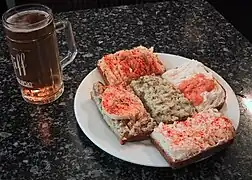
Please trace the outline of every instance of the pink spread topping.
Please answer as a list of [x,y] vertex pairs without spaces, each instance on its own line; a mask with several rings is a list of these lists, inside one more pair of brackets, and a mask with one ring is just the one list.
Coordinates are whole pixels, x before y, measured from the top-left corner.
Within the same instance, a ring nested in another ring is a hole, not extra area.
[[102,106],[105,111],[109,114],[113,116],[118,118],[123,119],[133,118],[142,113],[145,111],[144,107],[142,103],[136,95],[135,95],[131,92],[127,90],[121,85],[116,85],[114,86],[108,86],[102,95]]
[[210,146],[216,145],[219,141],[231,139],[233,137],[234,129],[230,120],[223,116],[206,113],[202,112],[197,114],[185,121],[178,121],[173,124],[163,124],[155,131],[159,131],[164,137],[170,141],[170,145],[174,148],[180,148],[178,149],[185,148],[204,149]]
[[203,98],[201,95],[201,93],[206,91],[209,92],[213,90],[215,86],[214,81],[213,79],[207,79],[204,74],[198,74],[193,77],[189,79],[182,81],[179,85],[179,89],[185,96],[187,98],[193,102],[193,105],[197,106],[201,104],[203,102]]
[[[126,82],[135,79],[139,78],[141,76],[145,75],[158,74],[162,74],[164,71],[164,66],[157,61],[157,57],[149,50],[146,48],[133,48],[135,49],[127,50],[122,50],[117,52],[113,54],[105,55],[103,58],[107,66],[108,67],[101,67],[102,71],[106,73],[106,71],[110,71],[112,72],[114,76],[108,77],[108,82],[109,80],[110,84],[115,84],[120,83],[126,81]],[[109,68],[109,70],[105,69],[103,68]]]

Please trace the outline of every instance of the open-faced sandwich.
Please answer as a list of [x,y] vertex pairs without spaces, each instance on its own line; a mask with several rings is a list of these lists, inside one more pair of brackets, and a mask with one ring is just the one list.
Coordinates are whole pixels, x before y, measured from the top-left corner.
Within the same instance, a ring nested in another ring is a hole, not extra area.
[[197,61],[193,60],[174,69],[170,69],[165,72],[165,67],[154,53],[152,48],[148,49],[142,46],[127,50],[122,50],[111,54],[105,55],[102,59],[98,61],[98,69],[106,85],[100,82],[94,83],[91,96],[99,110],[104,120],[119,139],[121,144],[132,141],[138,141],[150,138],[155,146],[173,168],[178,168],[190,164],[221,150],[233,142],[235,135],[235,130],[230,120],[217,110],[220,110],[225,101],[225,91],[209,71],[208,72],[203,64]]
[[235,130],[233,126],[231,121],[220,113],[215,109],[208,109],[210,110],[203,111],[189,118],[185,121],[177,121],[172,124],[168,124],[160,123],[158,127],[154,129],[153,133],[151,135],[151,139],[154,144],[160,152],[170,165],[174,168],[179,168],[197,161],[198,160],[211,155],[215,152],[219,151],[223,149],[232,143],[235,136]]
[[148,49],[142,46],[139,46],[129,50],[121,50],[116,52],[112,54],[105,55],[102,59],[99,60],[97,65],[98,69],[104,80],[107,85],[111,85],[118,84],[124,82],[129,83],[131,80],[139,78],[141,76],[154,74],[156,75],[160,75],[165,72],[165,68],[159,59],[157,55],[153,53],[153,48]]
[[195,109],[189,100],[185,98],[183,94],[178,90],[169,82],[165,79],[159,76],[155,76],[151,75],[149,76],[143,76],[137,79],[132,81],[130,85],[134,91],[136,95],[140,98],[148,111],[151,115],[158,123],[162,122],[167,123],[172,123],[177,120],[184,120],[188,117],[192,116],[196,111]]
[[225,101],[225,92],[221,85],[217,81],[210,72],[207,71],[202,63],[195,60],[191,60],[191,61],[182,65],[177,68],[168,70],[161,76],[166,79],[177,87],[184,95],[187,98],[191,101],[198,111],[207,110],[205,109],[214,108],[221,109]]
[[130,88],[122,84],[106,86],[99,82],[98,82],[93,85],[93,91],[91,92],[91,96],[103,117],[103,118],[111,129],[118,137],[121,144],[130,141],[138,141],[148,139],[150,135],[154,128],[157,124],[156,122],[145,109],[141,101],[134,93]]

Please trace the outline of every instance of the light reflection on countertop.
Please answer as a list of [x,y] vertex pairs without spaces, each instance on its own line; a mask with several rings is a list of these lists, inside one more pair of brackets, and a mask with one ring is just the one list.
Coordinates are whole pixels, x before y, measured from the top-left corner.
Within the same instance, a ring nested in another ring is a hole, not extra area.
[[246,106],[244,107],[248,109],[247,110],[251,113],[252,113],[252,97],[247,97],[249,96],[244,95],[244,97],[242,97],[242,103]]

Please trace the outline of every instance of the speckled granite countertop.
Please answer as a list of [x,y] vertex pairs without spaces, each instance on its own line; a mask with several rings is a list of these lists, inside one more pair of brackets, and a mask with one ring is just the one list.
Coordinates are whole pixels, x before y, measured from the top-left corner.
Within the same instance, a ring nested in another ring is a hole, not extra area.
[[139,6],[124,6],[111,9],[91,10],[63,13],[56,15],[56,19],[69,19],[72,23],[79,51],[77,59],[64,70],[65,84],[65,91],[61,98],[50,105],[38,106],[25,103],[20,94],[1,29],[0,34],[0,61],[1,65],[0,72],[0,175],[0,179],[65,179],[69,180],[92,179],[110,179],[114,180],[125,179],[130,180],[149,179],[164,179],[171,178],[183,180],[188,179],[206,179],[225,180],[252,179],[252,113],[252,102],[249,110],[249,102],[245,103],[244,99],[238,97],[241,109],[240,125],[235,143],[228,149],[206,160],[183,169],[173,171],[168,168],[154,168],[140,166],[121,161],[104,152],[94,145],[82,132],[78,126],[74,114],[73,106],[75,92],[82,79],[95,67],[95,63],[104,53],[111,52],[124,48],[130,48],[137,45],[154,46],[156,51],[176,54],[200,60],[221,75],[238,94],[241,90],[244,95],[250,94],[252,89],[252,64],[251,60],[252,46],[241,34],[207,3],[201,0],[180,0]]

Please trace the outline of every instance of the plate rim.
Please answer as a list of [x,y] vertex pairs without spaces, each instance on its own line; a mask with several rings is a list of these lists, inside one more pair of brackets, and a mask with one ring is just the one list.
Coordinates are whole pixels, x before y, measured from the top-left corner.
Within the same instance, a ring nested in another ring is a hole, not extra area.
[[[140,162],[136,162],[129,159],[124,158],[126,157],[121,157],[114,153],[110,153],[112,152],[106,147],[104,147],[102,146],[91,137],[90,136],[86,131],[79,119],[77,108],[77,102],[78,102],[77,98],[79,97],[80,91],[81,88],[84,83],[89,77],[93,72],[97,70],[97,67],[96,67],[85,76],[82,80],[77,89],[75,93],[74,102],[74,111],[75,117],[80,128],[85,135],[91,142],[102,150],[106,153],[119,159],[127,162],[143,166],[154,167],[170,167],[169,163],[168,165],[168,162],[166,166],[154,165],[148,164],[144,164]],[[235,97],[235,103],[238,107],[238,113],[237,111],[238,117],[237,122],[238,120],[237,127],[235,127],[236,132],[238,128],[240,123],[240,108],[239,103],[234,91],[224,78],[210,68],[204,65],[208,71],[209,69],[213,74],[215,76],[217,75],[221,80],[225,82],[228,87],[231,91],[232,95],[233,93]],[[192,59],[178,55],[166,53],[155,53],[155,54],[163,56],[173,56],[178,58],[182,58],[188,60],[192,60]]]

